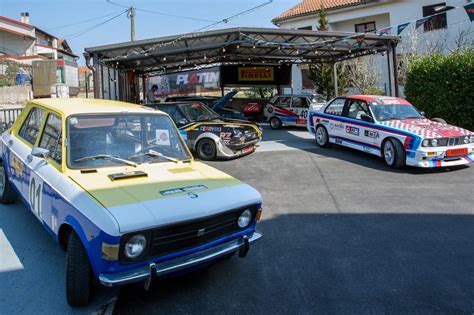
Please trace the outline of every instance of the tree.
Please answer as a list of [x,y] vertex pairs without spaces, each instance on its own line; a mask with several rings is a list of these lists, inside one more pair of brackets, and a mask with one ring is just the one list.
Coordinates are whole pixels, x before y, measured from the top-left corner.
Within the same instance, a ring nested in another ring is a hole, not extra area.
[[[327,101],[335,95],[335,86],[334,77],[333,73],[334,63],[316,63],[309,66],[309,79],[312,80],[315,86],[317,93],[323,96]],[[337,70],[338,82],[338,94],[344,94],[346,90],[347,77],[344,70],[345,70],[344,64],[338,63],[336,66]],[[328,25],[329,25],[324,7],[319,10],[318,29],[320,31],[326,31],[329,29]]]
[[380,95],[384,92],[380,88],[382,74],[380,70],[380,66],[376,66],[378,62],[375,56],[365,56],[367,57],[357,58],[346,62],[346,69],[349,79],[350,77],[349,84],[358,90],[358,93],[365,94],[376,95]]

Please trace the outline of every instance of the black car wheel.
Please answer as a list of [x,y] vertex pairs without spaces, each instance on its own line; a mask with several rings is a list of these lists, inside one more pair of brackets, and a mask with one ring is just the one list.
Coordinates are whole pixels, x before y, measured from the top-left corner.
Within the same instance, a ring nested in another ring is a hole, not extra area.
[[196,150],[198,157],[202,160],[208,161],[213,160],[216,158],[217,152],[216,144],[213,140],[206,138],[199,141],[196,147]]
[[66,280],[66,295],[68,304],[75,307],[86,306],[90,300],[92,289],[92,284],[91,269],[87,254],[78,235],[73,230],[68,238],[67,253]]
[[9,180],[8,177],[7,173],[2,161],[0,161],[0,203],[4,204],[8,204],[13,203],[17,200],[17,194]]
[[394,168],[400,168],[406,166],[406,153],[404,148],[401,142],[396,139],[387,139],[383,144],[383,155],[385,162],[389,167]]
[[328,133],[325,127],[320,125],[316,128],[315,135],[316,144],[320,147],[324,148],[329,147],[330,144],[329,139]]
[[282,125],[281,120],[276,117],[272,117],[270,120],[270,126],[271,128],[276,130],[277,129],[281,128]]

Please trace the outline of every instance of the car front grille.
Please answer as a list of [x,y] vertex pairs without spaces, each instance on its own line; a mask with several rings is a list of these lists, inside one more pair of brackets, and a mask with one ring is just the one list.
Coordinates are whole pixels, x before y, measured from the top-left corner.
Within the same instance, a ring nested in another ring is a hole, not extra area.
[[442,138],[438,139],[438,146],[455,146],[465,144],[464,141],[465,136],[460,136],[462,137],[458,137]]
[[[121,262],[126,263],[130,263],[153,257],[158,257],[206,244],[227,235],[235,233],[243,229],[238,227],[237,222],[239,215],[246,209],[251,209],[253,220],[257,211],[256,206],[248,206],[208,217],[171,225],[137,233],[130,234],[123,237],[120,252]],[[145,234],[148,244],[145,253],[137,259],[129,259],[123,253],[123,247],[126,241],[135,234]]]

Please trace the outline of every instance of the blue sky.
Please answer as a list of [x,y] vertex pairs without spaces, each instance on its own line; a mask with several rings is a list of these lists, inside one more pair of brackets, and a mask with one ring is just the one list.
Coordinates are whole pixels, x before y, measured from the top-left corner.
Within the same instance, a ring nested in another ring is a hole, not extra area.
[[[130,40],[130,19],[123,15],[81,36],[70,39],[66,36],[79,32],[113,17],[125,9],[108,3],[104,0],[0,0],[0,15],[19,20],[21,12],[30,12],[30,23],[58,37],[66,37],[74,52],[81,57],[85,47],[89,47],[126,41]],[[142,9],[207,20],[217,21],[266,2],[267,0],[138,0],[117,0],[116,3],[127,6],[133,6]],[[210,22],[190,20],[137,11],[135,20],[136,38],[143,39],[188,32],[207,26]],[[271,22],[272,18],[301,1],[302,0],[275,0],[270,4],[252,13],[233,20],[226,24],[221,24],[216,28],[244,26],[267,27],[274,27]],[[67,27],[60,27],[109,14],[111,15],[85,23]]]

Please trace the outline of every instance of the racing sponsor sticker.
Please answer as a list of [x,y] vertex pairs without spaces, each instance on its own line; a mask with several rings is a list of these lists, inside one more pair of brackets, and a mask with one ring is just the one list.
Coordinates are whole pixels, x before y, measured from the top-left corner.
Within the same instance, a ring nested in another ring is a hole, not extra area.
[[373,138],[376,139],[380,138],[380,136],[378,132],[377,131],[369,130],[365,130],[364,133],[365,137]]
[[168,130],[158,129],[156,129],[155,132],[156,135],[155,142],[158,145],[162,145],[169,146],[171,145],[170,141],[169,132]]
[[12,168],[14,169],[16,174],[21,177],[23,174],[23,163],[16,155],[12,154],[11,163]]
[[189,186],[176,188],[160,191],[158,192],[163,196],[167,196],[184,193],[192,193],[194,192],[208,189],[208,187],[204,185],[191,185],[193,186]]
[[342,122],[331,122],[329,125],[330,129],[336,130],[337,129],[341,130],[345,127],[344,126]]
[[221,132],[222,128],[221,127],[209,126],[201,126],[200,129],[201,131],[212,132]]
[[346,126],[346,133],[351,134],[357,136],[359,136],[359,128],[354,127],[350,126]]

